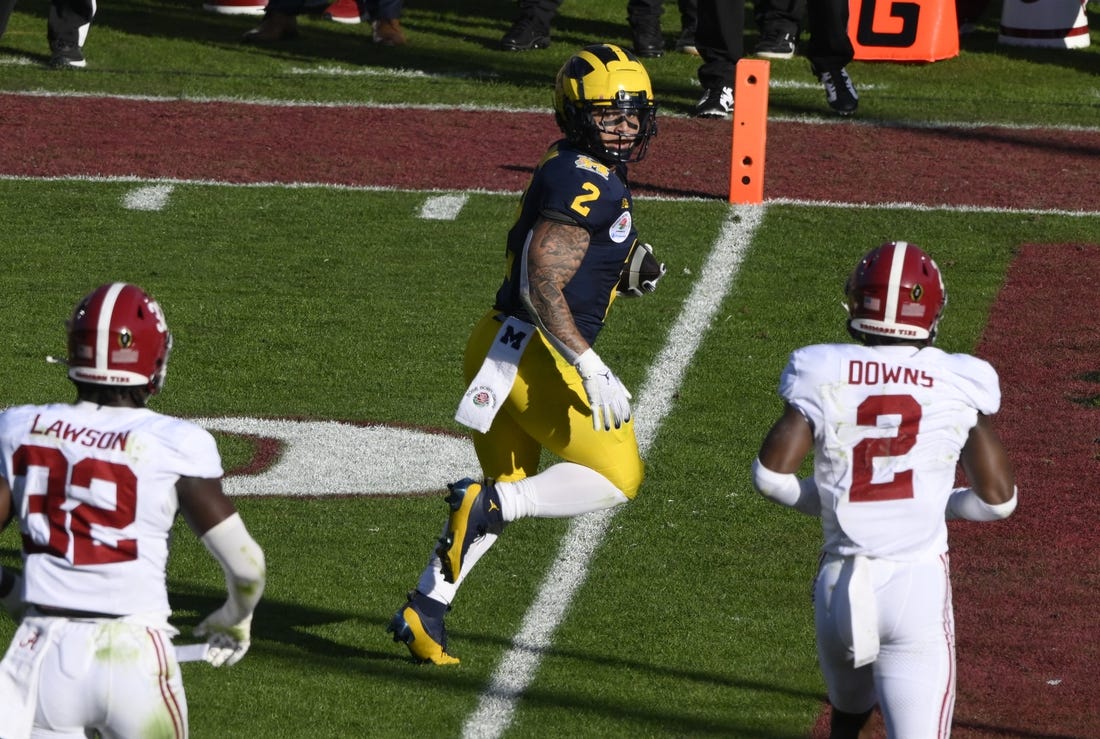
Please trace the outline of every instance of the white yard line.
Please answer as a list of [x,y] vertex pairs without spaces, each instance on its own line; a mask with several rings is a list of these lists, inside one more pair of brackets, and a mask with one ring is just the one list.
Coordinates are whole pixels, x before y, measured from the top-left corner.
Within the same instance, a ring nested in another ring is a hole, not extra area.
[[[469,739],[488,739],[501,736],[511,725],[517,703],[536,675],[544,650],[551,645],[555,631],[567,612],[575,594],[586,578],[589,563],[602,542],[616,509],[612,508],[573,519],[551,568],[540,587],[538,596],[527,611],[520,629],[480,697],[478,705],[464,725],[463,736]],[[685,304],[664,348],[654,363],[638,395],[635,420],[635,429],[641,451],[644,455],[652,444],[662,421],[672,409],[672,401],[695,354],[718,309],[727,294],[766,211],[764,206],[736,206],[731,209],[698,280]]]

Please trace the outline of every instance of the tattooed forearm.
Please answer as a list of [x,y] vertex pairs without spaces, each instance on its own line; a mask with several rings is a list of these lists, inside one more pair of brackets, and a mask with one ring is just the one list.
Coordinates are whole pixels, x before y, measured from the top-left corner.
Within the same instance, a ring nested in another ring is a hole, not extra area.
[[578,269],[588,249],[589,235],[584,228],[551,221],[539,221],[534,229],[527,253],[528,297],[529,308],[543,330],[569,360],[585,351],[589,346],[578,331],[562,291]]

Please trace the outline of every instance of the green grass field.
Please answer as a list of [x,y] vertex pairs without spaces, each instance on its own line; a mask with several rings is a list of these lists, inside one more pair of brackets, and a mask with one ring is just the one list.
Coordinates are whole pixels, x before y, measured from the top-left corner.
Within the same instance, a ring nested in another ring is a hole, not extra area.
[[[1022,243],[1100,243],[1096,191],[1081,194],[1086,215],[765,205],[763,219],[663,418],[646,453],[648,476],[637,501],[617,513],[506,731],[516,737],[804,737],[821,709],[823,685],[816,667],[809,593],[820,536],[816,523],[763,501],[749,486],[749,464],[780,405],[774,389],[788,353],[802,344],[843,339],[842,282],[859,254],[886,239],[905,238],[926,247],[943,266],[950,299],[938,344],[949,351],[973,350],[1016,247]],[[467,333],[496,290],[515,195],[473,193],[455,221],[425,221],[416,215],[428,194],[420,192],[177,184],[160,211],[131,211],[122,203],[137,184],[117,181],[0,179],[0,242],[6,267],[0,274],[0,406],[72,398],[65,372],[44,357],[64,354],[64,321],[76,299],[99,283],[119,279],[139,283],[160,300],[176,339],[165,394],[152,403],[159,411],[191,417],[236,416],[378,423],[462,434],[451,416],[463,388],[458,365]],[[391,496],[238,497],[237,504],[268,558],[268,590],[255,618],[252,651],[233,669],[183,666],[194,737],[459,737],[553,563],[568,521],[528,520],[514,524],[465,584],[447,622],[457,668],[414,665],[383,629],[415,581],[444,520],[443,488],[416,490],[394,473]],[[515,9],[503,0],[410,2],[405,16],[411,45],[394,51],[372,48],[367,29],[306,20],[302,42],[275,50],[241,46],[236,39],[254,20],[206,15],[195,2],[106,2],[86,48],[89,70],[57,72],[44,69],[45,2],[22,0],[0,45],[0,91],[545,108],[552,74],[574,47],[598,38],[626,42],[624,3],[565,2],[553,46],[544,52],[506,56],[492,49]],[[998,47],[992,18],[957,58],[932,65],[853,64],[853,78],[866,88],[859,115],[866,120],[1096,126],[1100,110],[1100,20],[1091,4],[1092,47],[1071,53]],[[615,304],[600,354],[631,388],[643,387],[734,212],[723,201],[639,199],[635,219],[671,270],[654,296]],[[168,583],[182,640],[224,594],[220,569],[181,523],[174,544]],[[825,118],[824,97],[800,58],[773,66],[772,114]],[[687,113],[696,98],[695,59],[671,54],[647,64],[670,114]],[[227,469],[246,463],[252,448],[238,438],[219,435]],[[19,538],[12,527],[0,535],[0,565],[18,566]],[[1029,716],[1004,736],[1034,736]],[[0,615],[0,643],[7,642],[15,626]],[[427,459],[389,460],[391,466],[433,464]],[[678,29],[670,6],[665,31]]]

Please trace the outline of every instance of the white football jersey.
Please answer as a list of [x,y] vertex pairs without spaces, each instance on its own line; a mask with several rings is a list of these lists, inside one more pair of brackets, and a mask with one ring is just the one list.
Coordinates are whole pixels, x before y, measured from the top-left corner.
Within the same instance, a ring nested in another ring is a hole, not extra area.
[[223,473],[220,456],[212,435],[196,424],[144,409],[99,406],[90,402],[13,407],[0,414],[0,472],[10,482],[23,538],[26,602],[40,605],[106,614],[151,616],[165,624],[170,613],[165,580],[170,530],[179,506],[175,486],[180,477],[220,478]]
[[814,478],[821,496],[825,551],[842,555],[860,554],[907,561],[947,552],[946,503],[954,485],[958,459],[979,412],[990,416],[1000,408],[999,378],[990,364],[971,355],[946,353],[933,347],[869,346],[854,344],[811,345],[793,352],[780,380],[779,394],[805,415],[813,427],[815,443]]

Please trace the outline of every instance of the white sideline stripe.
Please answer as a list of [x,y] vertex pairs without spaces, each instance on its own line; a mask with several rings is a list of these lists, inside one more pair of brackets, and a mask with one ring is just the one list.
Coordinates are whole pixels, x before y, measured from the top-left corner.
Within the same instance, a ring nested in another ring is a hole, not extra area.
[[428,198],[422,206],[419,218],[426,220],[455,220],[468,200],[468,194],[447,194]]
[[[543,652],[552,642],[553,635],[569,607],[576,591],[584,582],[592,555],[600,545],[617,509],[613,508],[573,519],[554,561],[508,650],[497,667],[475,710],[462,728],[465,739],[493,739],[505,733],[512,721],[517,701],[524,693],[537,672]],[[685,303],[664,347],[651,368],[638,395],[635,429],[643,455],[651,445],[703,337],[730,288],[764,215],[765,206],[732,206],[691,294]]]
[[357,77],[371,76],[375,77],[400,78],[442,79],[460,77],[459,75],[437,75],[414,69],[361,67],[352,68],[329,65],[322,65],[314,67],[291,67],[288,72],[294,75],[305,75],[338,77],[342,76]]
[[[134,183],[147,182],[169,183],[179,185],[249,188],[324,189],[339,191],[415,193],[445,193],[437,189],[405,188],[386,186],[352,185],[318,182],[266,182],[244,183],[217,180],[166,178],[151,179],[134,175],[121,176],[66,175],[49,177],[0,174],[0,181],[47,182],[104,182],[109,183],[130,182]],[[942,212],[964,212],[998,214],[1043,215],[1075,217],[1094,217],[1100,215],[1100,209],[1081,210],[1020,208],[962,205],[947,203],[929,205],[906,202],[861,203],[787,198],[765,198],[764,205],[789,205],[846,209],[873,209]],[[634,199],[663,202],[715,202],[715,197],[644,195]],[[514,196],[521,194],[520,190],[492,190],[474,188],[462,192],[469,194]]]
[[[281,108],[290,107],[355,109],[379,109],[519,113],[550,113],[548,106],[526,107],[501,105],[384,103],[375,101],[335,102],[300,99],[296,100],[234,96],[199,96],[191,95],[169,96],[96,93],[40,90],[0,90],[0,96],[109,99],[150,102],[225,103]],[[1012,130],[1044,130],[1082,132],[1100,132],[1100,126],[1064,125],[1033,123],[1022,124],[984,121],[894,121],[890,122],[855,120],[833,116],[826,118],[817,115],[769,116],[769,122],[793,122],[832,126],[913,129],[956,129],[969,130],[981,128]],[[660,116],[672,118],[689,118],[692,114],[663,111]],[[1090,97],[1100,97],[1100,88],[1089,88],[1081,93]],[[870,89],[870,85],[859,85],[859,89]],[[809,88],[820,86],[808,83]]]
[[123,197],[123,207],[130,210],[147,211],[161,211],[166,205],[169,197],[174,189],[174,185],[168,184],[158,184],[132,190]]
[[997,214],[1042,215],[1050,215],[1070,217],[1094,217],[1100,215],[1100,209],[1090,210],[1015,208],[951,204],[928,205],[909,202],[862,203],[786,198],[765,199],[768,206],[787,205],[810,207],[825,207],[849,210],[863,210],[882,209],[921,212],[959,212]]

